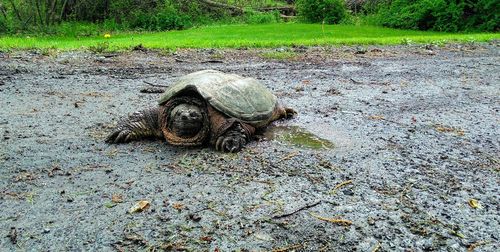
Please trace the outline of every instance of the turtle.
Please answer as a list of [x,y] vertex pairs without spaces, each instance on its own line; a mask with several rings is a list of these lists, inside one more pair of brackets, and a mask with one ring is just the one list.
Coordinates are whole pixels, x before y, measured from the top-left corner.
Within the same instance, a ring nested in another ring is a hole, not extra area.
[[105,142],[112,143],[122,143],[149,138],[164,138],[169,144],[177,146],[200,146],[206,144],[214,145],[217,150],[227,152],[238,152],[252,139],[256,131],[263,129],[275,120],[294,118],[298,113],[292,108],[283,106],[277,99],[264,85],[254,78],[246,78],[236,74],[229,74],[214,70],[204,70],[188,74],[181,77],[172,85],[167,88],[160,98],[157,106],[138,111],[121,120],[107,137]]

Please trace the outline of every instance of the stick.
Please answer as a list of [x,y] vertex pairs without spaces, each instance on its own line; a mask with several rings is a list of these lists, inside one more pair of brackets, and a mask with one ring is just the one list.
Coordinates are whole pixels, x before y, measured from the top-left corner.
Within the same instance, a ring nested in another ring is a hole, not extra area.
[[297,249],[302,248],[302,245],[300,244],[296,244],[294,245],[293,245],[285,247],[274,249],[273,248],[272,252],[285,252],[290,250],[294,250]]
[[331,194],[333,194],[337,191],[336,190],[344,186],[352,183],[352,180],[349,180],[345,181],[335,186],[333,190],[332,188]]
[[311,212],[310,215],[320,220],[326,221],[332,223],[338,224],[346,226],[348,226],[352,225],[352,221],[341,219],[337,219],[322,217],[315,214]]
[[165,87],[165,88],[169,87],[169,86],[157,84],[154,84],[146,81],[142,81],[145,83],[152,86],[157,87]]
[[303,210],[307,210],[308,209],[316,206],[323,202],[321,200],[314,203],[307,205],[304,206],[296,210],[289,213],[284,214],[271,217],[273,218],[271,219],[278,219],[288,217],[297,213]]

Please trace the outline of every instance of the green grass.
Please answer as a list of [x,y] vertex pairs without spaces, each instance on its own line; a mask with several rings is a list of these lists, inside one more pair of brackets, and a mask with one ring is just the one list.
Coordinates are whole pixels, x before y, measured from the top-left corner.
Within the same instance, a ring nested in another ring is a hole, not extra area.
[[284,51],[282,52],[266,52],[261,55],[263,58],[270,59],[283,60],[292,59],[296,57],[297,55],[297,53],[288,51]]
[[49,36],[32,37],[24,36],[0,36],[0,49],[16,49],[51,48],[59,50],[73,50],[95,48],[104,43],[108,43],[107,51],[127,50],[140,44],[147,48],[165,49],[188,48],[230,48],[253,47],[274,47],[298,45],[312,46],[319,45],[350,45],[387,44],[418,43],[476,42],[489,41],[495,39],[500,39],[500,33],[449,33],[401,30],[372,26],[340,25],[300,24],[294,23],[281,23],[277,24],[210,26],[181,31],[156,32],[152,33],[127,33],[111,34],[111,38],[105,39],[104,35],[93,37],[71,37]]

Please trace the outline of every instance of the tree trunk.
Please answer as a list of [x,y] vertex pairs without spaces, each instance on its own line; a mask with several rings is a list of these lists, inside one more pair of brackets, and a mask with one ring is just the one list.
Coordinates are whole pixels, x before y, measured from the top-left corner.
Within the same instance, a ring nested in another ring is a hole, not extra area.
[[[51,5],[46,17],[46,23],[49,25],[53,25],[54,23],[54,15],[56,10],[57,2],[59,1],[55,0],[52,0]],[[47,7],[49,6],[48,4]]]
[[44,26],[44,22],[41,11],[40,4],[39,0],[35,0],[36,12],[38,15],[40,21],[40,25],[43,26]]
[[58,22],[60,22],[58,23],[62,22],[65,11],[67,4],[68,0],[64,0],[60,13]]
[[199,0],[201,3],[206,5],[210,7],[220,8],[229,10],[234,15],[240,15],[244,13],[244,10],[241,8],[234,6],[217,2],[209,0]]

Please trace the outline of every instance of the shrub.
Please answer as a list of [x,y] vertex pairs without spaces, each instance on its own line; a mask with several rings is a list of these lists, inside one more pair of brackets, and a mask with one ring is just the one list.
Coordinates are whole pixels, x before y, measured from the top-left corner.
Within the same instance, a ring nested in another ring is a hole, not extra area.
[[297,0],[296,5],[298,14],[301,19],[306,22],[318,23],[323,22],[330,24],[336,24],[342,21],[347,18],[348,14],[346,6],[344,0]]
[[500,19],[498,12],[500,2],[497,0],[480,0],[476,2],[465,0],[395,0],[388,4],[382,4],[378,14],[378,19],[382,25],[391,27],[407,29],[433,30],[442,31],[451,31],[478,30],[495,31],[499,29]]
[[276,23],[281,21],[280,16],[278,11],[275,11],[271,12],[264,13],[256,12],[251,12],[247,14],[246,15],[246,23],[253,24],[254,24]]
[[0,18],[0,34],[2,33],[6,33],[8,32],[7,21],[7,20],[1,17]]
[[134,13],[135,15],[132,19],[131,28],[139,28],[147,30],[156,30],[160,31],[167,30],[177,30],[184,29],[191,26],[190,18],[188,15],[180,13],[174,6],[170,5],[166,5],[156,13],[152,13],[144,11],[141,11]]

